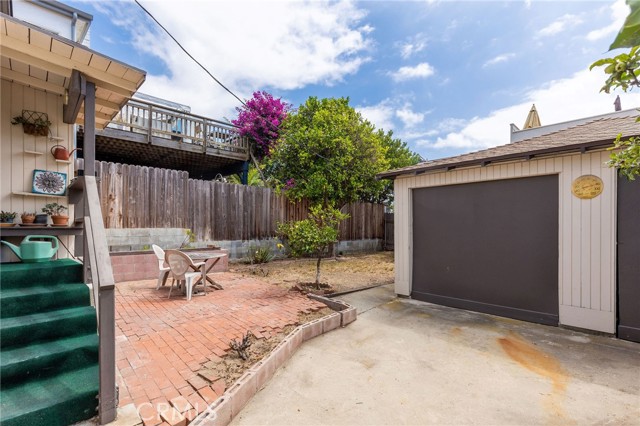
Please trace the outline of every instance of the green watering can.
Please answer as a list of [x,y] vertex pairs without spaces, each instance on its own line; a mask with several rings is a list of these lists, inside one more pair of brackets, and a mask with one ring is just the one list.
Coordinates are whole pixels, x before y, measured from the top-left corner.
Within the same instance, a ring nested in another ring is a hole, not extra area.
[[[59,247],[57,238],[53,236],[39,235],[29,235],[21,241],[20,248],[3,240],[0,242],[10,248],[21,261],[25,263],[30,263],[45,262],[55,255]],[[47,241],[33,241],[35,240],[49,240]]]

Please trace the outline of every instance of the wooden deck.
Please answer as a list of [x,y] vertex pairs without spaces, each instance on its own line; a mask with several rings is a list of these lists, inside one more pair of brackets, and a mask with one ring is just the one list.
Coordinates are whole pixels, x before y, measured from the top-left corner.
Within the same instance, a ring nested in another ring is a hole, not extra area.
[[[96,132],[96,158],[103,161],[188,171],[191,178],[212,179],[218,174],[225,175],[239,172],[244,164],[249,158],[249,144],[247,138],[241,136],[236,127],[231,124],[140,100],[134,99],[127,103],[105,129]],[[81,146],[84,136],[79,132],[78,141]]]

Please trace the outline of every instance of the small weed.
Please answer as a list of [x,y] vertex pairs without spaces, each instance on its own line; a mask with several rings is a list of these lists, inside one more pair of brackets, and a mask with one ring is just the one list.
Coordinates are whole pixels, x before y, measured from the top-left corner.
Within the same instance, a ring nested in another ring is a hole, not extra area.
[[270,247],[266,246],[260,247],[255,247],[251,246],[249,254],[250,264],[260,264],[267,263],[274,259],[274,255]]
[[196,240],[196,236],[194,232],[190,229],[185,229],[185,234],[186,236],[181,245],[180,248],[192,248],[193,244]]
[[247,360],[248,358],[246,351],[251,345],[251,338],[253,335],[249,329],[246,334],[241,341],[237,341],[234,339],[230,341],[229,345],[232,349],[236,351],[242,360]]

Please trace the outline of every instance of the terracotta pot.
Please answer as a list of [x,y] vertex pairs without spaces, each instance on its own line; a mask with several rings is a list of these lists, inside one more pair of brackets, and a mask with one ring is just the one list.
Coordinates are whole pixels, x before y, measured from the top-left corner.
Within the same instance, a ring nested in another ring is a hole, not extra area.
[[54,225],[66,225],[68,224],[69,216],[57,215],[51,217]]
[[30,224],[34,223],[36,216],[34,215],[22,215],[21,217],[22,223],[26,224]]

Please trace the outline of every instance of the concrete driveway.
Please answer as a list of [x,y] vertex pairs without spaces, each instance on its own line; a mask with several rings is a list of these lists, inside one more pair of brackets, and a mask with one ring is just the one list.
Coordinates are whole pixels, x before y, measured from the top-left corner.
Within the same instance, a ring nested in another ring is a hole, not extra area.
[[242,411],[232,425],[295,425],[452,424],[459,425],[594,424],[640,425],[640,344],[444,307],[394,297],[392,285],[349,295],[341,298],[358,307],[359,315],[355,323],[307,342]]

